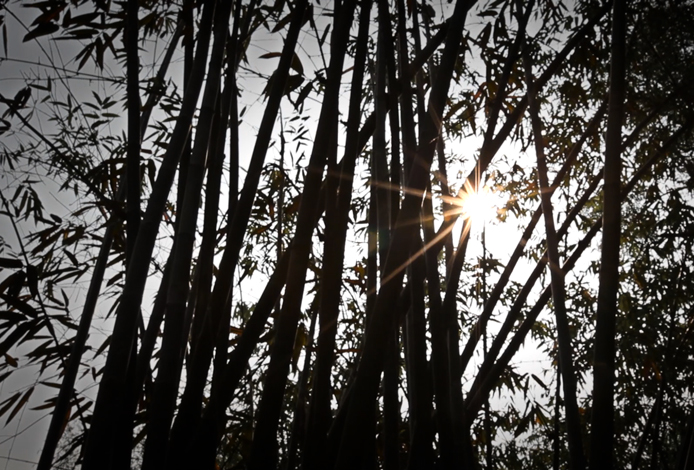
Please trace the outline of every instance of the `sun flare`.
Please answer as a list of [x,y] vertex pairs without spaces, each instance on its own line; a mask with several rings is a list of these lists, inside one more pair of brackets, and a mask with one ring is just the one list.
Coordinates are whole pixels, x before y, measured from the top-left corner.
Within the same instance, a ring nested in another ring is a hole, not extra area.
[[458,200],[458,205],[460,206],[461,214],[464,218],[469,218],[475,221],[491,220],[496,215],[498,208],[501,204],[501,200],[498,194],[492,190],[489,186],[485,185],[476,192],[466,184],[466,188]]

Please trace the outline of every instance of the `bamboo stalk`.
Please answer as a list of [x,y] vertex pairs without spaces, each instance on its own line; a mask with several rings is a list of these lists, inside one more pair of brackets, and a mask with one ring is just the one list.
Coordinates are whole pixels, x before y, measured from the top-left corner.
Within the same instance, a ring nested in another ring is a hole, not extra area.
[[221,77],[221,72],[226,45],[229,15],[231,10],[231,2],[226,2],[215,12],[214,29],[214,41],[209,61],[206,85],[202,101],[193,150],[188,170],[185,194],[181,211],[171,275],[167,296],[167,306],[158,372],[148,418],[148,431],[143,461],[143,470],[154,468],[165,458],[169,432],[176,404],[185,344],[189,331],[184,331],[186,303],[190,274],[190,269],[207,154],[214,155],[215,149],[210,147],[215,110],[219,105],[218,100]]
[[333,135],[334,123],[337,118],[340,81],[355,4],[349,2],[341,7],[331,46],[331,57],[327,77],[327,83],[314,143],[306,174],[303,192],[297,220],[297,226],[290,253],[290,265],[284,299],[280,315],[277,320],[277,327],[263,390],[258,409],[253,442],[248,466],[250,470],[275,467],[277,458],[277,429],[297,325],[300,318],[306,272],[312,245],[313,223],[319,211],[317,204],[324,169],[331,142],[335,142]]
[[620,186],[621,160],[621,141],[624,106],[626,66],[625,38],[626,34],[626,2],[622,0],[613,0],[612,33],[608,117],[605,145],[605,157],[603,203],[603,234],[600,266],[593,371],[593,407],[591,421],[590,454],[590,470],[609,470],[613,468],[614,460],[614,392],[615,370],[615,338],[617,307],[617,298],[619,287],[619,252],[621,232],[621,209]]
[[[542,123],[539,116],[540,106],[537,100],[537,92],[532,77],[532,66],[527,48],[523,54],[526,81],[528,90],[527,94],[536,154],[542,213],[544,217],[548,260],[550,274],[553,305],[555,313],[561,372],[563,376],[563,387],[569,449],[569,461],[571,470],[583,470],[586,464],[583,450],[581,426],[577,401],[576,379],[574,369],[570,330],[566,310],[565,287],[564,274],[560,267],[559,243],[555,227],[548,172],[543,140]],[[521,2],[517,2],[519,9]]]
[[360,466],[364,455],[363,442],[368,436],[361,432],[359,423],[377,394],[379,376],[383,367],[383,338],[393,323],[390,309],[398,297],[407,261],[409,248],[414,240],[417,226],[411,223],[419,215],[421,204],[421,197],[428,181],[428,175],[441,123],[440,119],[448,90],[467,12],[472,2],[458,2],[450,25],[439,73],[440,80],[432,91],[429,106],[430,114],[420,144],[419,159],[413,167],[409,180],[409,185],[413,191],[406,194],[395,228],[384,270],[386,274],[381,286],[372,318],[363,343],[362,354],[353,388],[354,395],[350,403],[337,462],[337,468],[354,468]]
[[327,435],[331,420],[330,399],[330,380],[335,346],[344,260],[344,250],[348,225],[355,165],[358,153],[356,136],[359,129],[360,108],[367,44],[371,1],[365,1],[360,8],[359,25],[348,111],[346,143],[341,172],[337,167],[329,171],[327,177],[327,197],[324,259],[321,276],[320,293],[320,325],[317,343],[316,359],[313,376],[313,390],[310,401],[308,417],[308,429],[302,453],[302,466],[305,470],[324,468]]
[[87,470],[100,468],[105,457],[110,455],[110,447],[114,418],[121,411],[122,401],[132,347],[135,337],[137,318],[148,273],[149,263],[161,220],[161,216],[176,171],[176,167],[189,133],[192,120],[203,79],[211,26],[215,5],[214,0],[208,0],[205,5],[201,25],[201,32],[198,37],[199,48],[195,59],[196,65],[194,73],[184,99],[171,141],[163,160],[142,221],[133,253],[133,259],[142,260],[129,266],[126,278],[126,284],[117,314],[108,355],[97,397],[89,435],[85,448],[83,468]]
[[[373,140],[371,158],[371,186],[376,188],[377,223],[381,276],[385,275],[383,269],[389,246],[393,217],[398,211],[398,200],[399,190],[392,181],[399,180],[399,164],[392,165],[389,178],[386,145],[386,115],[390,107],[391,136],[399,131],[393,128],[393,121],[397,119],[397,97],[393,91],[394,85],[393,54],[390,34],[391,26],[388,3],[383,0],[378,1],[378,36],[375,77],[373,77],[376,124]],[[383,340],[386,344],[382,390],[383,402],[382,423],[383,469],[394,470],[399,467],[399,456],[398,433],[399,423],[398,380],[399,360],[397,319],[400,315],[393,315],[394,324],[389,328],[389,333]],[[394,155],[399,151],[399,143],[391,140],[392,151]],[[391,93],[386,95],[386,83]]]
[[197,302],[194,309],[192,329],[190,333],[191,352],[188,360],[189,364],[185,387],[169,440],[169,448],[166,459],[175,460],[182,449],[181,442],[185,441],[187,435],[199,419],[202,407],[202,395],[206,382],[210,361],[212,342],[215,335],[210,324],[212,320],[208,317],[212,282],[217,231],[217,214],[220,197],[221,177],[224,157],[225,131],[231,115],[235,122],[238,116],[232,113],[233,96],[236,92],[235,79],[236,36],[240,17],[240,1],[237,1],[234,13],[234,31],[227,47],[227,74],[221,104],[214,129],[215,134],[212,139],[210,164],[205,205],[205,216],[202,241],[196,272],[199,276],[196,287],[199,291]]

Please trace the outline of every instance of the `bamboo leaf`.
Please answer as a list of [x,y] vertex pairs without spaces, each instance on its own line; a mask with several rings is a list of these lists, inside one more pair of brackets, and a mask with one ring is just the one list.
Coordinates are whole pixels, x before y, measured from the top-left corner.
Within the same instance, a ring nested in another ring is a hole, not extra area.
[[[32,386],[29,390],[27,390],[17,404],[8,417],[5,425],[7,425],[28,401],[33,393],[35,387]],[[2,414],[0,412],[0,417]]]
[[15,368],[19,365],[18,364],[17,359],[9,355],[10,354],[6,354],[4,355],[6,362],[6,363]]
[[0,298],[12,307],[18,310],[22,313],[29,317],[33,318],[37,318],[38,314],[35,309],[26,303],[26,301],[15,298],[4,294],[0,294]]
[[15,259],[10,258],[0,257],[0,268],[19,269],[23,268],[23,264],[21,260]]
[[3,381],[4,382],[5,379],[11,375],[13,371],[11,370],[10,370],[0,375],[0,383],[1,385]]
[[281,52],[272,52],[264,54],[260,56],[259,57],[259,58],[266,59],[273,58],[277,58],[281,57]]
[[294,53],[292,58],[291,67],[293,69],[298,73],[303,76],[304,70],[301,61],[296,53]]
[[27,42],[33,39],[39,38],[39,37],[55,33],[60,29],[58,25],[52,22],[47,23],[42,23],[37,26],[23,37],[23,42]]
[[2,417],[14,404],[21,396],[21,392],[16,392],[16,393],[7,399],[2,403],[2,408],[0,408],[0,417]]
[[546,384],[538,377],[534,374],[531,374],[531,376],[543,389],[548,390],[548,388]]
[[2,30],[3,48],[5,57],[9,56],[8,55],[8,49],[7,32],[6,23],[5,25],[3,21]]
[[277,23],[273,29],[271,33],[275,33],[279,31],[285,27],[291,20],[293,16],[292,12],[284,17],[279,21]]

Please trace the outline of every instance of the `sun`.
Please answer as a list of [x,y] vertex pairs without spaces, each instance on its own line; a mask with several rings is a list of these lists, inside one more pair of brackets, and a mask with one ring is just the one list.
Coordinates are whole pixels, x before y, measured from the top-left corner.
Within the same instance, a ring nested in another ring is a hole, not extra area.
[[476,192],[467,182],[464,189],[457,200],[457,204],[460,208],[462,217],[477,222],[492,220],[497,215],[497,210],[501,203],[501,199],[497,193],[488,185],[483,186]]

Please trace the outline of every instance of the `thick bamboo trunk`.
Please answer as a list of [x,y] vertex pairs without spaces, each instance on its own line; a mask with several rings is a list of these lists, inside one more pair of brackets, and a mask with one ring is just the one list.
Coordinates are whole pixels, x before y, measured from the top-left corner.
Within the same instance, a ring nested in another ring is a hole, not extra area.
[[311,374],[311,360],[313,349],[315,330],[318,314],[317,302],[315,300],[311,308],[311,321],[308,334],[308,341],[305,349],[305,353],[303,365],[298,383],[297,398],[294,408],[294,420],[291,425],[291,430],[288,451],[283,466],[284,470],[292,470],[296,468],[299,461],[298,453],[303,451],[304,437],[306,433],[307,413],[307,392],[308,380]]
[[[426,269],[426,265],[423,257],[417,257],[407,271],[409,282],[410,306],[406,314],[403,329],[403,341],[405,345],[405,359],[407,375],[410,437],[410,448],[407,463],[408,469],[428,468],[433,465],[434,457],[432,445],[433,440],[431,376],[427,362],[425,298],[424,284]],[[411,79],[407,81],[409,64],[406,25],[406,8],[403,0],[399,0],[397,4],[398,20],[397,26],[399,59],[398,63],[401,80],[401,89],[400,104],[404,176],[409,174],[417,147],[415,127],[412,105]],[[419,236],[412,252],[420,251],[423,244]],[[418,30],[415,23],[414,36],[418,45]],[[409,183],[405,179],[404,186]]]
[[210,141],[215,113],[218,101],[224,54],[226,47],[228,24],[231,7],[231,2],[226,2],[216,10],[214,24],[214,41],[208,66],[207,79],[200,112],[193,150],[188,170],[185,194],[176,239],[177,240],[167,298],[166,316],[157,377],[148,417],[148,429],[142,468],[146,470],[157,467],[165,458],[169,433],[176,405],[185,345],[189,331],[184,331],[186,303],[190,276],[190,270],[207,155],[214,155],[214,148],[210,149]]
[[463,402],[459,354],[459,327],[457,311],[457,300],[458,288],[470,233],[472,220],[467,218],[463,226],[457,248],[448,270],[450,274],[447,279],[444,300],[442,306],[442,316],[445,326],[449,383],[449,395],[451,415],[451,430],[453,440],[456,444],[454,457],[456,462],[467,462],[472,460],[470,449],[467,445],[462,445],[468,440]]
[[196,282],[193,286],[199,290],[193,316],[193,323],[190,335],[191,351],[189,356],[186,383],[172,431],[167,459],[173,458],[178,452],[185,437],[196,424],[202,410],[202,396],[207,378],[212,344],[211,339],[216,335],[211,331],[202,331],[213,327],[209,324],[211,320],[207,315],[210,300],[217,232],[217,215],[220,198],[221,180],[224,159],[225,131],[230,118],[236,123],[237,117],[232,111],[233,96],[236,92],[235,81],[235,41],[239,20],[238,13],[240,9],[237,1],[234,19],[234,33],[227,48],[227,74],[220,108],[217,113],[211,143],[207,190],[205,204],[205,215],[202,241],[196,271]]
[[[229,317],[224,313],[228,308],[232,279],[245,234],[253,203],[281,101],[300,29],[304,6],[300,4],[294,10],[295,16],[292,20],[275,75],[254,147],[241,196],[235,207],[231,224],[228,230],[227,244],[217,273],[215,286],[207,308],[200,320],[200,338],[193,341],[200,346],[195,348],[192,370],[194,375],[189,378],[184,392],[180,422],[175,424],[176,434],[176,444],[169,459],[173,465],[181,460],[173,456],[187,452],[189,442],[193,439],[199,416],[198,411],[201,403],[205,382],[222,320]],[[232,119],[238,119],[235,114]]]
[[321,278],[320,293],[320,324],[313,380],[313,390],[309,407],[307,432],[302,457],[302,467],[306,470],[324,468],[326,440],[331,420],[330,402],[331,398],[331,370],[334,359],[334,353],[344,261],[344,252],[349,216],[349,208],[351,204],[355,162],[358,154],[357,135],[359,128],[361,89],[364,74],[371,1],[366,1],[361,6],[354,67],[350,92],[345,153],[342,162],[342,169],[336,168],[327,175],[327,191],[325,255]]
[[[450,217],[450,206],[446,197],[450,196],[447,180],[445,156],[445,146],[444,139],[437,139],[436,154],[438,169],[438,173],[437,178],[439,182],[444,199],[442,208],[444,220]],[[449,231],[438,244],[443,247],[444,251],[446,271],[446,277],[454,254],[454,246],[452,234]],[[424,78],[422,73],[418,73],[417,78],[417,86],[418,94],[417,101],[420,123],[424,121],[424,115],[426,111],[424,104]],[[421,15],[423,22],[425,36],[428,41],[431,37],[431,24],[433,20],[423,6],[421,10]],[[433,86],[436,80],[436,72],[437,68],[433,56],[427,60],[429,73],[428,78],[429,86]],[[420,51],[420,41],[418,14],[413,14],[414,24],[414,30],[418,32],[414,36],[415,50]],[[435,235],[432,233],[428,239],[433,240]],[[464,60],[464,56],[460,60]]]
[[361,417],[368,413],[368,407],[375,403],[380,375],[383,368],[383,356],[384,346],[382,338],[386,336],[394,323],[391,308],[396,302],[399,295],[410,247],[416,238],[417,225],[410,223],[418,218],[421,206],[421,199],[429,179],[429,172],[441,124],[440,120],[445,102],[461,38],[467,12],[472,2],[459,2],[456,6],[446,39],[446,46],[442,57],[437,86],[431,92],[428,120],[420,144],[419,158],[414,164],[409,180],[410,191],[406,194],[396,225],[384,271],[386,273],[377,299],[375,309],[363,342],[362,354],[353,388],[353,396],[350,403],[337,462],[337,468],[355,468],[360,466],[365,455],[362,444],[367,437],[360,430]]
[[126,80],[128,131],[126,164],[127,208],[127,234],[126,267],[131,260],[132,254],[140,223],[140,147],[141,143],[140,124],[139,64],[138,35],[139,31],[138,20],[139,4],[137,0],[128,0],[126,6],[126,19],[125,38],[127,81]]
[[559,362],[557,361],[555,394],[554,415],[554,424],[552,440],[553,440],[553,470],[560,470],[561,443],[562,442],[560,429],[561,413],[561,372]]
[[[195,306],[188,305],[186,316],[190,315],[188,311],[194,309],[194,318],[202,325],[191,331],[191,351],[187,359],[188,366],[185,387],[169,439],[167,458],[170,458],[170,452],[177,453],[180,446],[180,440],[185,438],[188,427],[194,426],[199,418],[202,407],[201,395],[208,374],[203,374],[195,360],[198,356],[198,342],[192,341],[194,335],[202,329],[205,320],[200,318],[207,312],[214,268],[213,261],[217,232],[217,216],[220,194],[225,139],[226,119],[221,115],[227,113],[230,99],[226,90],[221,104],[221,108],[218,112],[213,129],[213,134],[211,138],[210,161],[208,173],[204,220],[203,237],[196,267],[196,277],[192,288],[197,290]],[[183,331],[186,332],[183,339],[187,339],[191,320],[186,317]],[[192,392],[199,389],[199,395]]]
[[593,370],[593,406],[591,419],[590,462],[590,470],[612,470],[614,463],[614,405],[615,349],[617,298],[619,287],[619,256],[621,229],[621,205],[620,188],[622,124],[624,112],[626,55],[625,51],[626,17],[626,0],[614,0],[613,7],[610,80],[607,130],[605,140],[605,157],[603,203],[603,233],[598,297]]
[[402,73],[396,64],[395,48],[393,46],[393,39],[390,33],[392,26],[388,2],[384,0],[379,0],[379,36],[381,29],[386,40],[383,45],[386,65],[386,74],[388,90],[387,97],[388,114],[390,133],[390,217],[392,221],[396,220],[399,210],[401,181],[404,177],[400,155],[401,151],[400,132],[400,122],[398,110],[398,98],[402,88],[397,76],[399,71],[400,77],[406,77],[408,72]]
[[[374,133],[371,163],[371,185],[376,187],[378,246],[381,275],[389,247],[393,217],[398,211],[399,188],[393,184],[393,179],[399,181],[399,163],[392,164],[389,178],[386,144],[386,116],[390,107],[391,135],[397,135],[398,129],[393,128],[393,119],[397,120],[397,97],[394,91],[394,74],[390,73],[394,64],[390,33],[391,27],[388,3],[382,0],[378,2],[378,20],[379,26],[375,76],[373,80],[375,84],[374,94],[375,100],[376,128]],[[398,443],[399,413],[398,387],[399,357],[398,319],[401,315],[397,314],[393,316],[394,323],[389,329],[389,333],[383,340],[386,344],[382,390],[383,405],[382,424],[383,468],[387,470],[396,470],[399,466],[399,448]],[[391,140],[392,151],[395,156],[399,150],[399,139],[395,141]],[[391,92],[389,97],[386,93],[386,84]],[[399,308],[393,304],[394,309]]]
[[209,33],[216,2],[209,0],[204,7],[201,32],[198,38],[199,50],[196,56],[196,70],[186,93],[171,141],[168,147],[161,166],[141,224],[132,258],[139,261],[130,264],[126,277],[126,283],[120,305],[117,312],[111,343],[98,393],[83,462],[83,468],[90,469],[102,468],[103,461],[109,459],[114,419],[123,409],[128,370],[136,331],[137,320],[149,268],[149,262],[168,195],[175,175],[177,164],[189,133],[204,75]]
[[[452,413],[450,409],[450,390],[449,369],[447,349],[446,326],[442,308],[440,276],[438,266],[438,253],[443,240],[437,242],[433,217],[433,204],[431,194],[431,187],[428,183],[422,207],[420,217],[424,239],[424,255],[429,303],[429,326],[431,337],[431,358],[432,380],[436,410],[436,422],[439,438],[439,454],[441,465],[448,466],[453,465],[453,456],[456,451],[452,433]],[[427,119],[423,80],[420,73],[417,78],[417,109],[419,121],[420,146],[426,130],[424,126]],[[410,186],[409,177],[417,159],[415,151],[408,163],[409,169],[407,185]],[[447,233],[445,238],[450,238]]]
[[[194,12],[194,0],[186,0],[182,7],[182,20],[184,31],[183,42],[182,40],[184,61],[183,70],[183,82],[184,90],[187,89],[191,79],[194,65],[195,55],[195,46],[194,33],[195,29]],[[176,217],[174,221],[174,227],[177,228],[180,218],[180,209],[183,204],[183,200],[185,192],[185,185],[187,177],[187,170],[192,150],[192,143],[190,135],[185,144],[183,152],[180,159],[177,184],[176,209]]]
[[[233,217],[237,196],[238,174],[233,174],[232,170],[238,173],[238,147],[239,143],[236,74],[238,66],[240,53],[240,45],[239,38],[241,22],[243,22],[243,34],[247,32],[248,17],[254,10],[247,10],[245,16],[241,19],[242,4],[241,0],[237,0],[235,5],[233,30],[227,45],[226,58],[226,75],[222,100],[222,112],[220,116],[220,138],[216,143],[215,153],[220,160],[219,166],[220,178],[224,159],[224,148],[226,136],[226,129],[229,128],[229,139],[234,141],[230,145],[230,177],[228,217],[229,225]],[[217,311],[219,321],[214,314],[210,320],[208,316],[208,310],[211,294],[211,281],[214,253],[216,245],[216,229],[210,225],[209,255],[210,269],[206,271],[210,277],[209,284],[205,279],[205,300],[196,310],[196,318],[201,319],[200,323],[210,329],[210,322],[228,326],[230,321],[231,309],[231,294],[221,313]],[[228,336],[226,328],[218,328],[216,332],[201,334],[201,327],[191,333],[191,342],[198,340],[202,337],[208,338],[213,337],[216,341],[215,346],[220,352],[223,348],[223,353],[218,354],[215,364],[220,363],[214,370],[221,369],[226,362],[226,355],[228,344]],[[209,205],[210,212],[216,212],[219,202],[218,194]],[[215,190],[219,193],[222,181],[215,183]],[[201,248],[201,255],[206,247],[203,241]],[[195,396],[199,403],[200,395]],[[199,416],[199,405],[197,408]]]
[[406,347],[406,357],[410,422],[410,448],[407,465],[408,469],[430,468],[433,464],[434,454],[432,446],[433,438],[431,376],[427,361],[425,302],[424,293],[425,266],[424,261],[420,256],[414,260],[408,275],[410,283],[411,306],[407,313],[404,331]]
[[307,170],[297,221],[297,227],[290,252],[291,261],[282,309],[277,321],[277,326],[269,364],[259,405],[250,459],[248,465],[251,470],[276,467],[277,457],[277,430],[297,324],[300,319],[306,272],[312,245],[313,223],[319,211],[317,204],[327,155],[330,151],[330,144],[336,142],[333,135],[334,123],[338,116],[340,79],[355,5],[351,1],[341,7],[331,45],[331,57],[327,77],[327,84],[313,148]]

